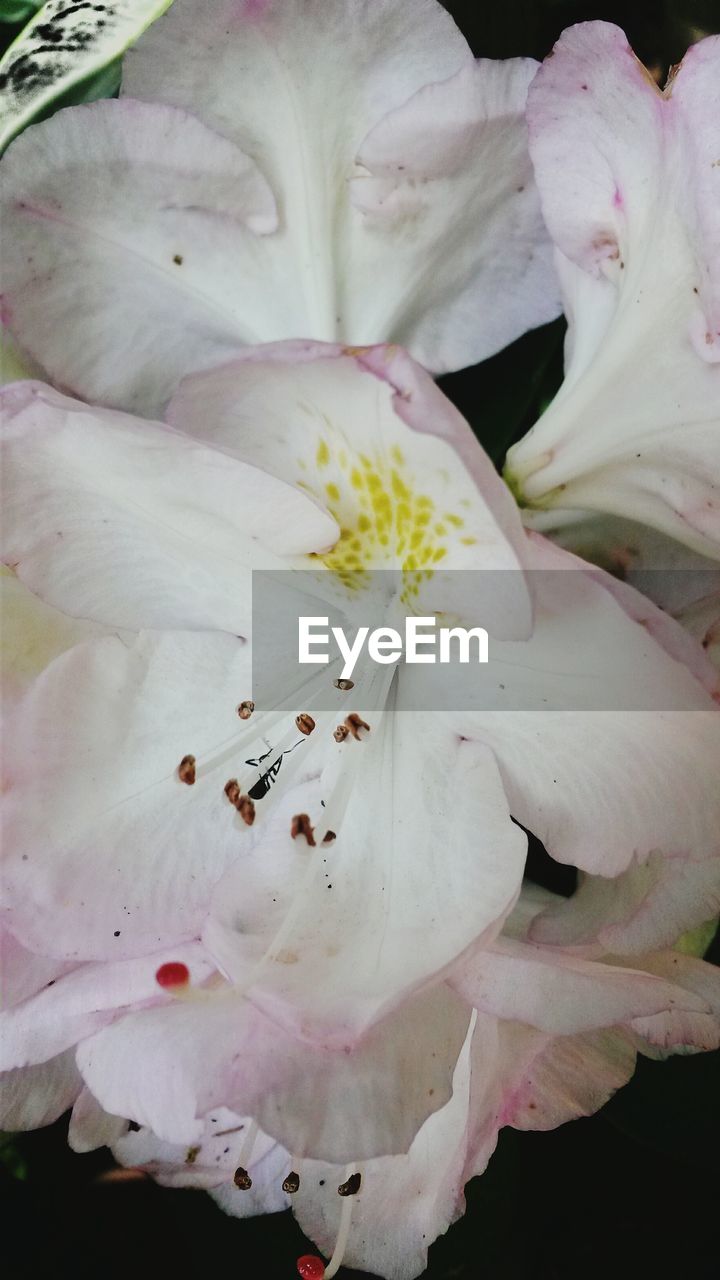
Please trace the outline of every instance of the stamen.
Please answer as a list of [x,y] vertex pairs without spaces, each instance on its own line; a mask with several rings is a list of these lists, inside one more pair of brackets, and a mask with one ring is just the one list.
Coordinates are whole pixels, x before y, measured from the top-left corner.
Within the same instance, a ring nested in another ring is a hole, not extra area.
[[304,836],[309,846],[315,847],[316,843],[314,835],[314,829],[312,826],[308,815],[303,813],[293,816],[291,824],[291,836],[294,840],[300,835]]
[[240,816],[246,825],[252,826],[255,819],[255,806],[253,801],[248,795],[241,795],[238,800],[235,806]]
[[338,1194],[342,1197],[352,1196],[356,1195],[359,1190],[361,1182],[361,1173],[356,1171],[349,1176],[346,1181],[341,1184],[338,1188]]
[[343,742],[349,735],[350,731],[346,724],[336,726],[336,728],[333,735],[336,742]]
[[298,1259],[296,1264],[298,1272],[302,1280],[323,1280],[326,1274],[325,1265],[320,1257],[313,1255],[304,1255]]
[[226,782],[224,789],[225,794],[231,804],[235,806],[240,796],[240,787],[237,779],[231,779]]
[[346,718],[344,723],[348,730],[353,736],[355,740],[361,740],[360,735],[360,730],[370,731],[370,727],[368,723],[363,720],[357,713],[350,713]]
[[348,691],[354,688],[354,680],[338,678],[333,683],[334,687],[341,691]]
[[282,1186],[282,1190],[287,1194],[294,1194],[298,1191],[300,1183],[300,1179],[299,1175],[296,1171],[292,1170],[283,1181]]
[[334,831],[328,830],[323,838],[323,844],[326,845],[332,843],[336,838],[336,834]]
[[237,714],[241,720],[248,720],[255,709],[255,703],[251,700],[244,700],[239,705],[237,709]]
[[258,1123],[253,1119],[248,1129],[239,1154],[239,1164],[233,1179],[236,1187],[241,1190],[249,1190],[252,1186],[252,1180],[246,1168],[251,1162],[252,1151],[258,1134]]
[[[334,1251],[324,1274],[324,1280],[332,1280],[342,1264],[349,1238],[355,1195],[360,1185],[361,1175],[352,1165],[346,1170],[347,1176],[346,1181],[338,1188],[339,1194],[344,1195],[338,1235]],[[351,1191],[342,1191],[346,1187],[353,1187]]]
[[168,962],[161,965],[157,970],[155,976],[156,981],[161,988],[171,991],[188,987],[190,980],[190,972],[187,966],[181,962]]
[[180,781],[188,785],[193,785],[196,780],[196,759],[194,755],[188,754],[183,757],[178,767],[177,772]]
[[315,729],[315,720],[307,713],[301,713],[296,718],[295,722],[297,727],[300,732],[307,736]]
[[224,790],[227,797],[230,802],[236,809],[247,826],[253,826],[256,812],[254,802],[248,795],[241,793],[239,784],[237,779],[230,779],[226,784]]

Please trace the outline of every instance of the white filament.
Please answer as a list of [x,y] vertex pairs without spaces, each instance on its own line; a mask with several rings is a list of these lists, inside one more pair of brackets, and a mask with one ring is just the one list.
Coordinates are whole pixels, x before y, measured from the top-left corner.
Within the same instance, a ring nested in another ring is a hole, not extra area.
[[[325,1280],[332,1280],[341,1266],[348,1243],[354,1203],[356,1196],[352,1195],[343,1198],[339,1229],[334,1251],[325,1272]],[[357,1166],[353,1164],[348,1166],[346,1170],[346,1181],[357,1172]]]

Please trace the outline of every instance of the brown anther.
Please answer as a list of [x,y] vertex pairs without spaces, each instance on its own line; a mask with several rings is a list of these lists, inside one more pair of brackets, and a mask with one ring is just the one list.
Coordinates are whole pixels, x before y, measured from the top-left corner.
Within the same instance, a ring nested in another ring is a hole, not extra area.
[[299,1188],[300,1182],[299,1174],[295,1171],[291,1171],[282,1183],[282,1190],[287,1194],[293,1194],[297,1192]]
[[294,840],[300,835],[304,836],[309,846],[315,847],[316,843],[314,835],[314,830],[307,814],[299,814],[293,816],[291,824],[291,836]]
[[356,741],[360,739],[360,730],[370,731],[370,726],[356,713],[350,713],[345,720],[345,725]]
[[296,718],[295,722],[298,729],[301,733],[307,736],[315,729],[315,720],[307,713],[301,713]]
[[356,1195],[359,1190],[361,1183],[361,1174],[357,1172],[350,1176],[347,1180],[338,1187],[338,1194],[344,1197]]
[[255,804],[250,796],[243,794],[238,799],[235,806],[240,816],[246,825],[252,826],[255,819]]
[[344,679],[340,678],[335,680],[333,683],[335,688],[341,691],[346,691],[351,690],[354,686],[354,682],[349,679]]
[[336,727],[333,734],[335,741],[342,742],[348,737],[350,731],[347,726],[344,724]]
[[193,785],[196,780],[196,759],[194,755],[188,754],[182,758],[177,771],[180,781],[188,785]]
[[234,1183],[237,1188],[244,1191],[249,1190],[252,1186],[252,1180],[246,1169],[239,1166],[235,1171],[233,1178]]
[[251,700],[244,700],[239,705],[237,709],[237,714],[241,720],[248,720],[253,713],[255,708],[255,703]]
[[323,838],[323,844],[329,844],[333,842],[336,838],[336,834],[333,830],[328,830]]
[[230,803],[236,806],[240,796],[240,788],[237,779],[231,779],[226,782],[224,789],[225,794]]
[[224,790],[229,801],[236,809],[243,821],[249,826],[253,825],[255,818],[255,806],[251,797],[241,792],[237,779],[230,779],[226,784]]

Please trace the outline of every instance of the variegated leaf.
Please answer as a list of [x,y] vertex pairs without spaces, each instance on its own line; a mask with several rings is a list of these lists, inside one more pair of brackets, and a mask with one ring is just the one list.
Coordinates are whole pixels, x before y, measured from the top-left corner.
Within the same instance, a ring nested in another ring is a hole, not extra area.
[[0,151],[23,128],[60,98],[64,98],[76,85],[111,66],[154,20],[168,8],[172,0],[117,0],[113,3],[71,2],[67,0],[48,0],[9,48],[0,62]]

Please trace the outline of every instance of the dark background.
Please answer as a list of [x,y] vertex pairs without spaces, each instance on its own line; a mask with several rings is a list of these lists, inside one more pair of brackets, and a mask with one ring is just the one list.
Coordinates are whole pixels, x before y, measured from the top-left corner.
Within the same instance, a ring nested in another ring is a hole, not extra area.
[[[633,1081],[596,1115],[542,1135],[504,1130],[487,1174],[468,1185],[468,1214],[431,1248],[427,1280],[592,1280],[596,1277],[650,1276],[713,1280],[720,1276],[718,1147],[720,1142],[720,1054],[710,1054],[661,1062],[641,1061]],[[10,1280],[35,1280],[39,1277],[155,1279],[159,1274],[211,1280],[292,1280],[298,1254],[317,1251],[302,1236],[290,1213],[243,1222],[225,1217],[202,1192],[163,1190],[148,1180],[113,1176],[113,1162],[106,1151],[78,1157],[65,1144],[66,1119],[48,1129],[3,1140],[0,1146],[0,1178],[7,1225],[0,1254]],[[573,0],[460,0],[446,4],[479,56],[546,56],[565,25],[597,17],[623,26],[636,52],[660,80],[694,38],[720,29],[720,0],[648,0],[590,4]],[[490,361],[441,380],[446,393],[459,405],[498,464],[510,443],[524,433],[560,384],[563,324],[561,320],[525,336]],[[565,869],[554,868],[536,845],[529,860],[532,877],[561,892],[571,889]],[[708,958],[720,963],[717,939]]]

